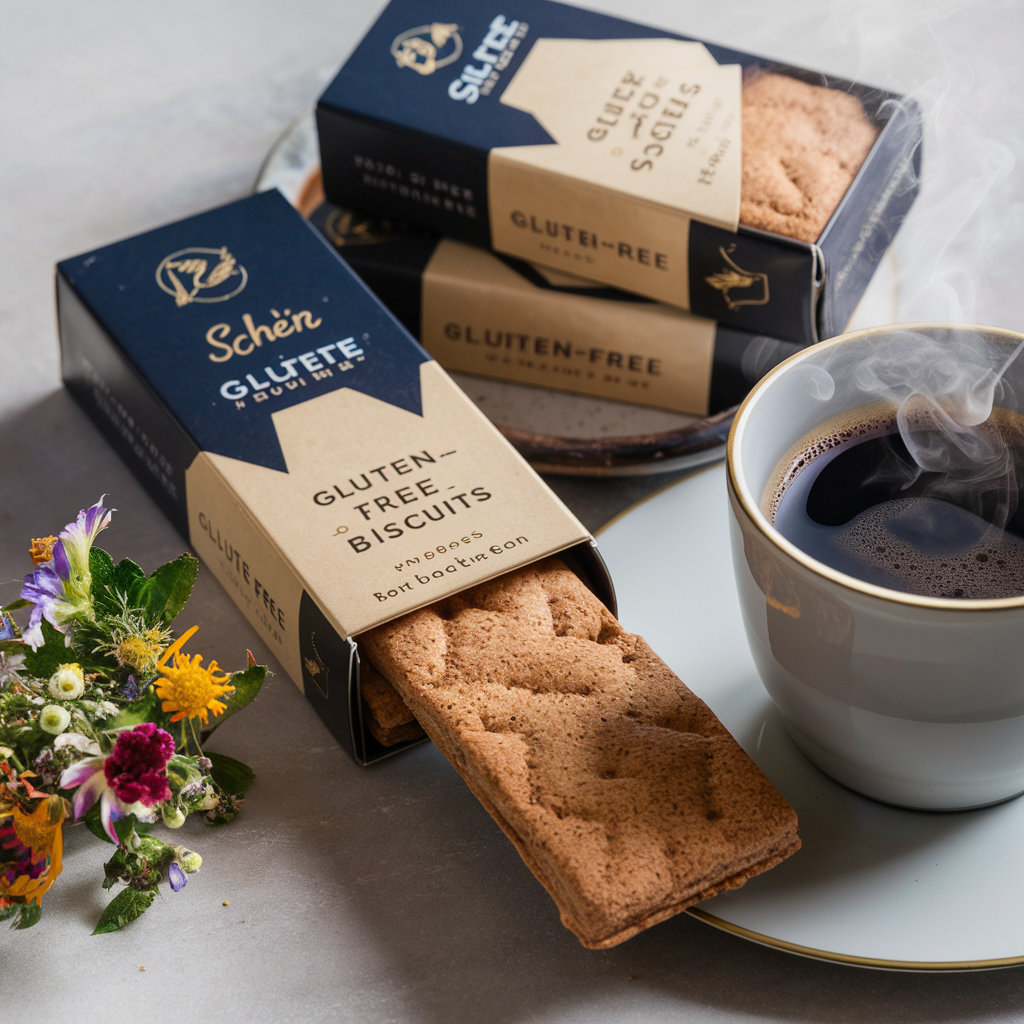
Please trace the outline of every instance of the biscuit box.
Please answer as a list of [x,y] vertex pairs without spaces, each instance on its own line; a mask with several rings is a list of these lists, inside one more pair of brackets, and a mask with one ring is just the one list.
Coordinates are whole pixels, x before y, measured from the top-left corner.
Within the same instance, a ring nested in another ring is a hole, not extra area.
[[736,329],[627,292],[422,231],[407,230],[323,202],[309,218],[390,310],[446,369],[705,416],[737,405],[759,378],[802,346]]
[[359,763],[369,763],[404,746],[384,748],[368,733],[361,699],[359,647],[353,637],[381,623],[557,551],[611,608],[615,603],[610,581],[588,532],[444,372],[277,191],[262,193],[57,264],[56,286],[64,384],[226,589],[340,742]]
[[630,291],[744,330],[806,345],[841,332],[918,191],[922,122],[915,102],[899,95],[547,0],[518,0],[506,7],[470,0],[392,0],[320,97],[316,110],[325,195],[333,203],[421,224],[443,235]]

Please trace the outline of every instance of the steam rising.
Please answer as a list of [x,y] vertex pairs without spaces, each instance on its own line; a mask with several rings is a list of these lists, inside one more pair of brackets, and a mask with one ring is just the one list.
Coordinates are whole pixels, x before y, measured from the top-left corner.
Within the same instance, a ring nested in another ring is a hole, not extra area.
[[[892,246],[898,287],[887,301],[879,279],[851,329],[891,322],[947,321],[991,324],[1017,329],[1024,320],[1024,295],[1017,284],[1021,230],[1024,226],[1024,178],[1011,172],[1024,149],[1017,108],[1019,101],[1014,43],[1019,37],[1024,11],[1016,0],[947,0],[940,4],[919,0],[894,5],[888,0],[865,0],[854,16],[845,4],[833,8],[827,27],[854,60],[845,69],[854,79],[897,91],[913,99],[923,112],[924,136],[920,194]],[[998,27],[995,33],[979,30],[979,24]],[[994,37],[1007,40],[1008,46],[994,45]]]
[[881,400],[896,408],[897,429],[911,459],[910,463],[893,448],[888,459],[867,482],[895,483],[907,496],[939,498],[976,514],[1003,529],[1015,514],[1021,483],[1021,438],[1004,417],[992,416],[995,404],[1014,408],[1012,390],[1004,375],[1024,347],[1024,341],[1013,349],[972,331],[950,331],[938,336],[896,329],[855,365],[841,365],[849,360],[840,347],[828,368],[832,375],[848,377],[865,396],[865,403]]
[[[1014,278],[1022,213],[1020,177],[1011,175],[1021,148],[1021,132],[1012,129],[1015,94],[1000,77],[1000,66],[962,44],[978,35],[971,31],[973,18],[992,18],[1013,33],[1020,7],[1000,0],[913,5],[896,10],[880,0],[870,0],[859,17],[842,24],[846,14],[836,16],[836,25],[859,49],[859,64],[854,77],[902,91],[921,107],[925,133],[919,196],[893,246],[899,288],[892,307],[874,320],[994,323],[1022,331],[1016,316],[1023,312]],[[906,496],[936,497],[982,516],[998,528],[1013,519],[1024,480],[1024,450],[1019,429],[1008,431],[1007,419],[991,416],[994,405],[1015,408],[1005,374],[1020,352],[973,332],[950,332],[941,337],[895,330],[869,359],[856,366],[829,365],[838,380],[849,373],[867,401],[880,399],[896,407],[899,432],[912,462],[893,452],[875,479],[896,484]],[[866,310],[852,327],[870,326],[872,315]]]

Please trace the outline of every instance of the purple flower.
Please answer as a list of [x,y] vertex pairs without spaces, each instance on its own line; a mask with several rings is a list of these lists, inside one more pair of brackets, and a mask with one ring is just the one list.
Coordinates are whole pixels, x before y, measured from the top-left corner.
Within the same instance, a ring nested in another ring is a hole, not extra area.
[[121,695],[123,699],[129,702],[133,702],[138,699],[140,692],[140,687],[135,677],[132,673],[128,678],[127,682],[123,684],[121,691]]
[[187,881],[186,875],[182,869],[176,862],[172,862],[169,867],[168,872],[168,880],[172,891],[177,892],[181,890],[186,885]]
[[62,789],[76,788],[72,803],[74,816],[79,818],[99,799],[101,824],[114,843],[119,843],[113,823],[128,813],[149,813],[155,805],[170,798],[171,794],[167,781],[166,764],[174,752],[174,741],[167,732],[147,722],[121,732],[109,755],[88,757],[67,768],[62,774],[60,784]]
[[94,506],[80,511],[76,521],[65,526],[53,548],[50,561],[41,565],[25,577],[21,596],[32,603],[29,627],[23,639],[36,650],[43,642],[41,623],[44,618],[60,631],[65,632],[76,618],[92,618],[91,574],[89,570],[89,553],[98,533],[109,524],[112,513],[102,506],[105,495]]

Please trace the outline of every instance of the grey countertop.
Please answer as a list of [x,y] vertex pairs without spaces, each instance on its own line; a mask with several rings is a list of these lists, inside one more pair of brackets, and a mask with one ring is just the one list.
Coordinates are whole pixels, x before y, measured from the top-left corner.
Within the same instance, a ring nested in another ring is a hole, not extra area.
[[[0,1020],[132,1021],[167,1014],[201,1021],[564,1022],[692,1020],[903,1021],[1024,1019],[1022,971],[932,976],[876,972],[801,959],[714,930],[684,915],[609,951],[587,952],[560,925],[553,905],[443,757],[429,744],[367,770],[352,764],[279,669],[254,707],[218,732],[215,748],[251,763],[259,776],[240,819],[223,830],[186,825],[186,840],[204,854],[205,866],[183,893],[163,896],[142,920],[121,934],[88,935],[107,897],[98,886],[104,851],[79,828],[69,832],[63,876],[46,898],[44,920],[28,933],[0,932]],[[244,195],[270,145],[295,113],[310,103],[376,14],[376,0],[140,4],[131,0],[1,4],[0,52],[0,601],[13,600],[27,567],[26,538],[53,531],[106,491],[119,512],[103,540],[115,558],[130,554],[149,569],[180,552],[184,542],[60,387],[51,289],[54,261]],[[714,5],[657,0],[590,0],[593,7],[921,96],[930,113],[924,194],[896,242],[887,281],[876,285],[858,321],[964,318],[1013,328],[1024,324],[1024,293],[1017,281],[1024,230],[1023,175],[1011,166],[1024,148],[1018,100],[1024,88],[1024,8],[1018,0],[943,4],[911,0],[728,0]],[[187,615],[202,626],[194,649],[236,666],[251,647],[260,660],[274,660],[212,576],[202,574]],[[663,480],[562,481],[556,486],[592,527]]]

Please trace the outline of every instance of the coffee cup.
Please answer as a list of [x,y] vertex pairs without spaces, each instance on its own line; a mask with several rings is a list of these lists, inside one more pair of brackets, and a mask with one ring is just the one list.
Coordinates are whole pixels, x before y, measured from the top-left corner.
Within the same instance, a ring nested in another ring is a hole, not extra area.
[[[914,324],[876,328],[847,334],[803,350],[776,367],[754,387],[737,414],[728,442],[727,468],[734,567],[748,641],[760,676],[796,744],[822,771],[859,793],[896,805],[929,810],[958,810],[994,804],[1024,792],[1024,596],[982,600],[926,596],[876,585],[837,570],[812,557],[777,531],[765,506],[765,495],[782,460],[798,441],[821,424],[871,402],[856,379],[855,367],[880,352],[890,352],[912,333],[939,345],[969,337],[1010,358],[1024,335],[1000,329],[968,325]],[[1024,356],[1009,365],[995,393],[996,405],[1024,414]]]

